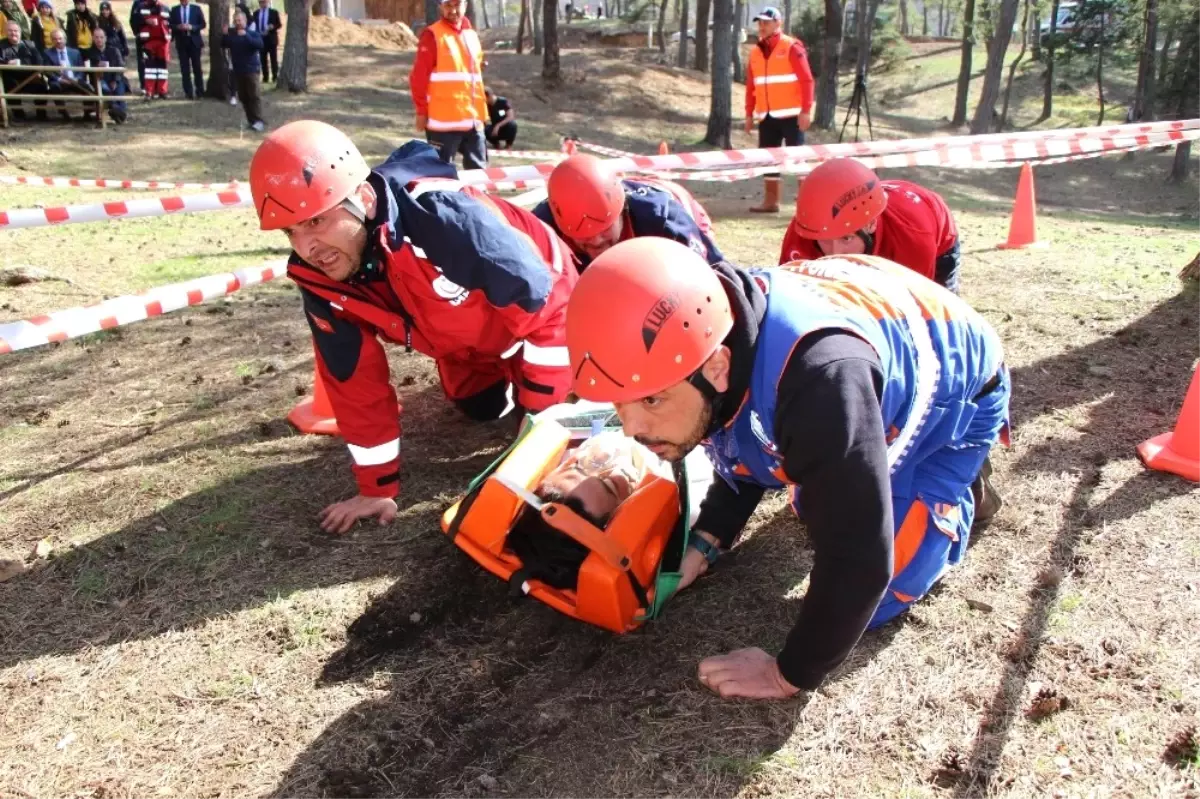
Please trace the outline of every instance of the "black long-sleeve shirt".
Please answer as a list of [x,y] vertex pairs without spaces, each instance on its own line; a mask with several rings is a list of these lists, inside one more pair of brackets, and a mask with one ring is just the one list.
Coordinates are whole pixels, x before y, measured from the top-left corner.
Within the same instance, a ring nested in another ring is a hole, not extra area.
[[[797,620],[776,660],[783,676],[790,684],[803,689],[815,689],[846,657],[862,635],[891,578],[894,527],[884,431],[880,407],[884,380],[880,360],[870,345],[850,333],[830,330],[808,335],[792,352],[780,379],[773,430],[786,478],[800,487],[806,524],[815,554],[809,587]],[[749,374],[765,303],[753,296],[758,286],[724,263],[717,268],[735,309],[735,330],[726,341],[733,354],[731,385],[718,406],[715,422],[725,424],[736,413],[749,383]],[[694,527],[716,536],[727,549],[755,510],[765,490],[759,485],[741,481],[736,492],[721,480],[715,480],[703,503]]]

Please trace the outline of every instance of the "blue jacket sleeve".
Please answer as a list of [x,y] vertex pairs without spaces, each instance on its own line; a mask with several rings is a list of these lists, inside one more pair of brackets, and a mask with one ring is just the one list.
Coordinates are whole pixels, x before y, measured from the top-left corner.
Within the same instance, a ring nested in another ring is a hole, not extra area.
[[557,227],[547,200],[543,200],[531,209],[531,213],[543,222],[550,226],[556,233],[561,234]]
[[505,220],[493,213],[479,201],[457,192],[431,191],[420,195],[413,203],[404,192],[399,195],[404,225],[414,245],[424,250],[431,262],[438,265],[448,279],[464,288],[481,290],[491,305],[498,307],[516,305],[530,314],[542,309],[552,287],[552,276],[533,248],[518,238],[518,233]]
[[708,263],[715,264],[725,259],[709,236],[701,231],[687,211],[666,193],[658,190],[635,190],[626,192],[627,206],[635,235],[663,237],[680,242],[705,258]]

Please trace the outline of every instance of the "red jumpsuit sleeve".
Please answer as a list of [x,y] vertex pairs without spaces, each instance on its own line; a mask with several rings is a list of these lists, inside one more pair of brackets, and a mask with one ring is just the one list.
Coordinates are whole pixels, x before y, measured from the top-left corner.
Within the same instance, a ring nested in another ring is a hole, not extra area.
[[794,224],[789,224],[784,238],[779,261],[780,265],[797,260],[812,260],[822,257],[823,254],[817,246],[815,241],[805,238],[798,233]]
[[793,44],[789,51],[789,59],[793,72],[798,78],[801,97],[801,109],[806,114],[810,113],[814,99],[814,80],[809,63],[805,46],[801,41],[797,40]]
[[389,368],[384,349],[372,330],[361,324],[339,316],[328,301],[308,289],[301,289],[306,316],[312,333],[317,371],[325,387],[341,434],[349,449],[359,493],[365,496],[394,498],[399,492],[401,430],[397,397],[390,381]]
[[409,78],[410,89],[415,110],[418,115],[428,116],[428,86],[431,74],[436,64],[437,44],[432,28],[428,27],[420,33],[417,54]]
[[753,68],[753,59],[747,56],[747,61],[745,75],[745,114],[746,118],[753,118],[755,103],[755,86]]
[[571,290],[578,278],[575,258],[569,247],[546,225],[530,213],[502,201],[500,206],[518,235],[546,264],[552,276],[551,289],[542,307],[536,313],[528,313],[515,304],[497,309],[506,326],[515,339],[522,341],[520,377],[515,386],[515,399],[526,410],[537,412],[564,400],[569,392],[571,381],[570,365],[566,339],[566,309]]

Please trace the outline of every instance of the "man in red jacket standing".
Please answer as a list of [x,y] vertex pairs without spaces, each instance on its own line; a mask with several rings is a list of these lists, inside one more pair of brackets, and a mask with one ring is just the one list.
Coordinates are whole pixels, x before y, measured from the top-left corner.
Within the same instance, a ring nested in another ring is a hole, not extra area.
[[[809,127],[814,94],[814,82],[804,45],[800,40],[781,32],[781,14],[777,8],[767,7],[755,17],[758,27],[758,44],[751,50],[746,77],[745,110],[745,131],[750,134],[756,121],[759,127],[758,147],[763,148],[803,145],[804,133]],[[765,175],[763,203],[749,210],[760,213],[776,213],[779,209],[781,178],[779,172]]]
[[371,170],[349,138],[331,125],[299,120],[272,132],[257,149],[250,166],[250,187],[262,230],[283,230],[293,248],[287,275],[299,285],[314,344],[317,368],[353,460],[359,495],[326,507],[320,514],[323,530],[343,534],[359,519],[377,517],[384,524],[396,516],[401,435],[398,404],[381,339],[434,357],[445,395],[471,420],[496,420],[515,405],[537,411],[564,400],[571,382],[565,339],[565,308],[578,274],[571,252],[544,223],[523,209],[458,183],[455,168],[441,161],[431,146],[417,140],[401,147],[382,165]]
[[486,168],[487,163],[486,142],[483,130],[490,120],[482,77],[483,53],[479,38],[465,15],[465,0],[439,0],[441,19],[426,27],[420,35],[417,55],[408,79],[416,115],[416,131],[423,132],[447,163],[452,163],[459,152],[463,154],[464,167],[468,169]]
[[949,208],[938,194],[914,183],[898,180],[880,180],[872,170],[853,159],[842,158],[823,162],[802,181],[795,214],[785,236],[779,262],[816,259],[822,256],[861,254],[876,255],[902,265],[958,293],[961,255],[957,229]]

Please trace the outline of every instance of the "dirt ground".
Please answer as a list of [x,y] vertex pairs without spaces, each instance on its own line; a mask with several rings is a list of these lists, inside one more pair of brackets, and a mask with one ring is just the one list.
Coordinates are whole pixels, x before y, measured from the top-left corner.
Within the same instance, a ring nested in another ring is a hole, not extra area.
[[[517,602],[438,533],[437,517],[506,442],[505,426],[465,424],[442,398],[428,360],[393,349],[390,363],[404,408],[406,461],[399,519],[333,539],[316,529],[315,512],[354,491],[346,449],[336,440],[294,435],[283,417],[310,385],[311,351],[296,292],[283,281],[151,321],[0,359],[0,555],[25,569],[0,585],[0,796],[713,796],[1196,797],[1200,791],[1200,503],[1194,485],[1141,468],[1134,445],[1172,426],[1198,354],[1198,294],[1174,277],[1198,250],[1196,184],[1165,185],[1169,152],[1036,169],[1043,250],[1002,251],[1016,171],[898,171],[943,193],[956,211],[964,242],[964,294],[1000,331],[1014,375],[1013,446],[994,457],[1005,508],[958,568],[904,619],[868,636],[822,689],[803,699],[771,704],[720,701],[695,681],[698,659],[739,646],[779,647],[794,616],[811,561],[803,530],[777,496],[763,503],[740,546],[654,623],[621,638],[576,624],[533,602]],[[31,265],[68,279],[0,289],[0,320],[6,321],[278,256],[284,239],[257,231],[249,211],[227,212],[0,233],[0,266]],[[542,89],[532,57],[494,53],[488,80],[515,105],[525,148],[554,148],[563,132],[633,151],[693,145],[702,135],[708,102],[705,77],[640,62],[637,51],[565,52],[566,86]],[[240,108],[184,102],[134,107],[130,125],[105,131],[66,125],[24,126],[0,134],[4,173],[195,180],[242,178],[257,139],[239,129]],[[270,124],[311,116],[346,127],[369,155],[382,156],[412,132],[405,80],[412,53],[344,45],[313,49],[310,95],[267,94]],[[758,184],[695,184],[727,256],[742,264],[773,264],[787,219],[745,214]],[[886,112],[889,133],[925,133],[949,108],[941,87]],[[111,193],[4,187],[4,207],[116,199]],[[880,98],[941,81],[911,69],[875,82]]]

